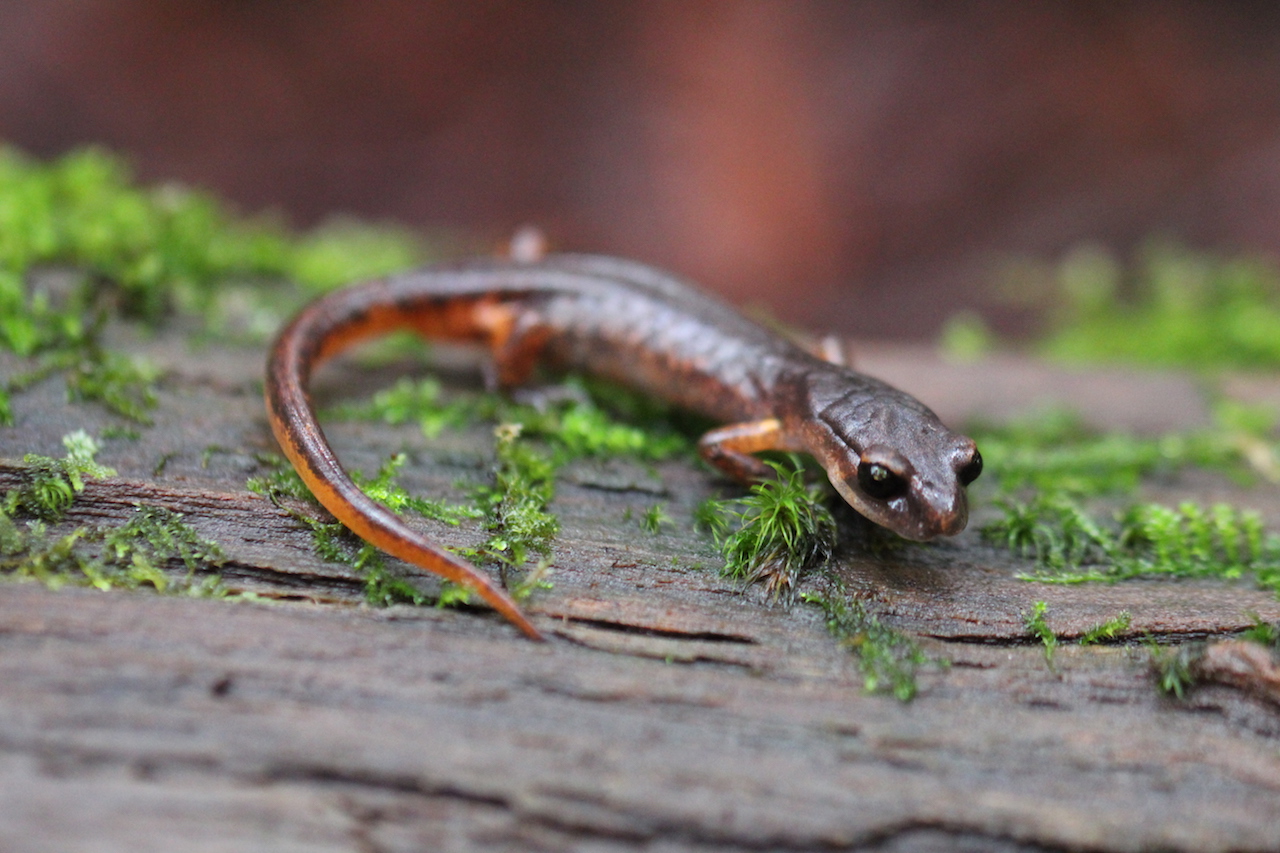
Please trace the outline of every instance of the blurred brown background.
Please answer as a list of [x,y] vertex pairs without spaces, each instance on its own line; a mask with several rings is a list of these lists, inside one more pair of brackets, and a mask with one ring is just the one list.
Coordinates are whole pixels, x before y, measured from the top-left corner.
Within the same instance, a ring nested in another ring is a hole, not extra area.
[[1052,255],[1085,239],[1123,250],[1155,232],[1220,250],[1280,251],[1280,5],[1261,2],[867,2],[617,2],[153,0],[0,0],[0,138],[41,157],[97,142],[127,153],[147,181],[177,180],[215,189],[245,211],[277,209],[302,226],[342,212],[471,234],[492,243],[524,221],[540,224],[561,248],[623,254],[673,268],[741,301],[762,303],[790,322],[863,335],[930,336],[952,311],[982,303],[980,289],[1002,257]]

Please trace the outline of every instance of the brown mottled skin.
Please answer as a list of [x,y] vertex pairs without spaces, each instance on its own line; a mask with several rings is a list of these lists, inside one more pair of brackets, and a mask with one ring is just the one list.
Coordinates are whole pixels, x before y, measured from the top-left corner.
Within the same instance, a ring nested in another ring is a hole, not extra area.
[[749,454],[768,449],[804,451],[817,458],[842,496],[862,515],[908,538],[920,540],[959,532],[967,522],[966,486],[981,472],[981,459],[972,440],[949,430],[919,401],[875,379],[819,359],[789,341],[749,321],[725,305],[662,272],[634,262],[599,256],[554,255],[532,262],[480,260],[392,276],[332,293],[307,306],[279,335],[266,366],[266,402],[272,428],[281,447],[319,501],[356,534],[389,553],[475,591],[531,638],[542,637],[507,594],[469,564],[407,527],[397,516],[363,494],[348,477],[323,435],[306,389],[312,371],[320,362],[354,342],[395,329],[412,329],[429,338],[480,342],[492,350],[500,383],[513,386],[526,379],[536,362],[602,375],[730,425],[708,432],[699,443],[705,459],[744,483],[767,477],[772,471]]

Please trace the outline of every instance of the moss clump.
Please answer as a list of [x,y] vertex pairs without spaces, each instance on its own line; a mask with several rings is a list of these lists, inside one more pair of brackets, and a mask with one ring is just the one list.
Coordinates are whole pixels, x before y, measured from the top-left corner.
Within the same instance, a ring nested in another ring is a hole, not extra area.
[[398,514],[402,514],[407,510],[426,518],[456,526],[463,520],[482,517],[483,513],[478,507],[452,503],[412,495],[396,482],[395,478],[407,460],[406,454],[398,453],[392,455],[382,466],[374,477],[368,478],[357,472],[353,472],[353,479],[367,495],[383,504]]
[[[572,375],[536,406],[520,403],[496,393],[458,392],[447,394],[436,378],[400,379],[392,387],[376,392],[368,402],[339,405],[324,416],[352,420],[373,420],[391,424],[416,423],[428,439],[444,430],[488,422],[497,423],[492,480],[473,489],[473,507],[448,506],[382,490],[376,482],[355,478],[369,495],[398,511],[403,507],[451,523],[462,517],[481,517],[488,538],[476,546],[459,550],[460,555],[479,563],[494,563],[504,575],[536,558],[541,561],[526,578],[513,586],[513,595],[521,596],[546,585],[547,562],[560,522],[547,508],[554,494],[555,478],[562,465],[584,458],[620,456],[652,461],[690,450],[690,440],[663,418],[663,413],[630,392]],[[466,601],[467,591],[446,584],[443,601]],[[644,523],[659,526],[666,517],[660,511],[646,513]],[[370,555],[357,551],[352,557],[368,566]],[[290,491],[297,496],[302,481],[288,480]],[[266,489],[266,481],[251,482],[251,488]],[[277,481],[284,475],[277,472],[268,476]]]
[[792,457],[787,464],[772,461],[768,463],[778,472],[777,479],[753,485],[746,497],[720,501],[707,501],[698,511],[698,521],[715,535],[725,559],[724,574],[751,582],[764,581],[769,592],[775,594],[791,591],[799,575],[829,558],[835,546],[838,525],[826,505],[829,494],[823,486],[806,484],[804,468],[796,457]]
[[[406,579],[391,572],[377,548],[357,537],[338,521],[325,521],[313,513],[286,506],[293,518],[311,531],[316,552],[324,559],[347,565],[365,581],[365,601],[375,606],[387,606],[399,603],[424,604],[428,597]],[[393,481],[404,460],[398,455],[384,464],[374,478],[362,478],[366,490],[394,507],[397,512],[427,510],[432,516],[456,525],[466,511],[454,512],[448,505],[414,498]],[[308,503],[316,512],[322,509],[296,472],[284,458],[273,454],[263,454],[258,461],[267,468],[266,473],[249,478],[245,487],[282,507],[281,499],[285,497]]]
[[542,440],[550,446],[554,463],[558,465],[584,458],[620,456],[645,460],[664,460],[692,448],[689,439],[653,409],[642,404],[637,394],[572,375],[543,395],[540,405],[521,404],[502,394],[475,392],[456,392],[446,395],[438,379],[399,379],[392,387],[376,392],[368,402],[342,405],[326,413],[326,417],[351,420],[372,420],[392,424],[417,423],[426,437],[435,438],[443,430],[485,422],[519,424],[524,438]]
[[1203,654],[1204,644],[1199,643],[1176,646],[1160,646],[1153,640],[1147,640],[1151,668],[1155,672],[1157,688],[1163,693],[1172,695],[1181,700],[1196,680],[1194,670],[1196,661]]
[[8,491],[0,505],[0,510],[8,517],[29,515],[46,522],[57,521],[63,516],[84,488],[86,478],[101,478],[115,476],[115,470],[96,462],[95,456],[100,449],[98,442],[82,430],[63,437],[63,444],[68,453],[61,460],[34,454],[26,454],[23,464],[27,466],[27,482],[21,488]]
[[1023,576],[1040,582],[1069,583],[1123,580],[1143,576],[1252,578],[1257,586],[1280,593],[1280,537],[1265,534],[1259,514],[1220,503],[1207,508],[1188,502],[1174,508],[1152,503],[1133,503],[1108,523],[1093,516],[1074,500],[1060,495],[1039,495],[1027,504],[1000,503],[1004,516],[984,526],[983,536],[1037,562],[1037,571]]
[[[1258,515],[1223,505],[1203,506],[1185,502],[1173,508],[1130,500],[1114,514],[1097,513],[1084,508],[1101,495],[1130,497],[1141,484],[1191,468],[1214,469],[1240,481],[1280,479],[1275,412],[1221,401],[1212,428],[1151,438],[1086,431],[1074,417],[1052,413],[996,428],[971,429],[989,465],[977,493],[990,495],[1001,516],[984,527],[983,536],[1037,561],[1035,579],[1060,581],[1113,580],[1144,575],[1250,577],[1259,585],[1280,592],[1280,540],[1263,532]],[[1207,369],[1280,366],[1280,267],[1258,259],[1217,257],[1154,241],[1126,265],[1099,247],[1082,247],[1053,267],[1026,263],[1017,269],[1018,291],[1053,295],[1059,310],[1040,350],[1052,356],[1077,361],[1137,363]]]
[[[402,453],[391,457],[372,478],[353,472],[353,478],[368,495],[398,514],[410,512],[455,526],[467,519],[480,519],[488,537],[475,547],[454,550],[471,561],[496,563],[503,572],[523,567],[532,556],[547,557],[559,528],[558,519],[546,509],[554,493],[554,466],[549,458],[522,440],[519,424],[498,426],[492,482],[473,488],[473,505],[447,503],[411,495],[394,481],[406,458]],[[317,551],[323,558],[346,564],[366,579],[366,601],[379,606],[400,603],[423,604],[428,598],[411,583],[388,569],[380,551],[352,534],[338,521],[325,521],[308,512],[290,509],[295,518],[312,531]],[[301,479],[282,457],[269,456],[261,458],[269,472],[250,479],[246,487],[275,501],[287,496],[319,507]],[[512,591],[523,596],[546,584],[546,566],[541,566]],[[438,604],[445,605],[467,602],[468,591],[445,582]]]
[[672,520],[662,504],[654,504],[646,509],[640,516],[640,527],[650,534],[657,534],[664,524],[672,524]]
[[1241,634],[1242,639],[1249,640],[1271,648],[1280,648],[1280,623],[1268,623],[1255,613],[1250,614],[1254,624]]
[[1049,410],[1000,425],[972,424],[966,431],[977,441],[988,464],[978,489],[1002,495],[1026,491],[1086,496],[1133,492],[1145,479],[1170,476],[1189,468],[1209,468],[1243,481],[1273,474],[1270,461],[1275,415],[1270,412],[1224,403],[1217,405],[1213,427],[1161,436],[1140,436],[1119,432],[1099,432],[1086,428],[1075,414],[1060,410]]
[[521,424],[502,424],[495,429],[496,443],[492,485],[482,486],[475,491],[477,503],[485,519],[484,526],[489,535],[484,543],[463,552],[470,560],[496,562],[503,570],[522,567],[531,555],[550,556],[552,542],[559,531],[559,520],[546,509],[554,494],[555,467],[552,460],[521,439]]

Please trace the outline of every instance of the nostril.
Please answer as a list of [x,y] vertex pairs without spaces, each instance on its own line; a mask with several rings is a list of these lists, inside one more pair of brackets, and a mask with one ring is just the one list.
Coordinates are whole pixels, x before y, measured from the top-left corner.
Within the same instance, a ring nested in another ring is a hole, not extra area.
[[961,466],[957,472],[957,476],[961,484],[965,486],[969,485],[979,477],[982,472],[984,464],[983,457],[975,446],[968,460]]

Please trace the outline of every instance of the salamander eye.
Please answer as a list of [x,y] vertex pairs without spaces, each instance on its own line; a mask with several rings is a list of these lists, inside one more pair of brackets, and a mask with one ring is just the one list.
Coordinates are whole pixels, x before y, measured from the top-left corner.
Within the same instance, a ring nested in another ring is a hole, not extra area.
[[859,486],[864,493],[873,499],[886,500],[892,498],[906,490],[906,480],[901,476],[880,463],[870,463],[864,462],[858,466],[857,477]]
[[960,469],[957,476],[962,485],[967,486],[979,477],[983,469],[983,459],[979,451],[975,448],[970,460]]

